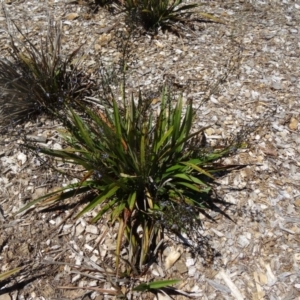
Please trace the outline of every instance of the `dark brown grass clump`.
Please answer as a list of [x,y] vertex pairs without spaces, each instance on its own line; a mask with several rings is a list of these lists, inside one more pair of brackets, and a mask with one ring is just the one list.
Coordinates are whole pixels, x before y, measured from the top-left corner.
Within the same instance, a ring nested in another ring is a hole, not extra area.
[[16,38],[15,35],[10,34],[11,47],[9,59],[4,58],[0,59],[0,103],[1,119],[0,124],[5,126],[9,121],[17,122],[33,117],[41,113],[46,113],[49,115],[53,115],[67,103],[72,106],[76,105],[76,101],[82,100],[90,91],[94,84],[84,72],[82,68],[82,63],[83,55],[81,51],[81,46],[74,50],[71,54],[64,56],[61,53],[62,45],[61,41],[62,35],[61,24],[55,26],[49,22],[47,35],[44,41],[41,40],[39,47],[35,46],[22,32],[18,26],[14,24],[16,31],[22,36],[22,41]]

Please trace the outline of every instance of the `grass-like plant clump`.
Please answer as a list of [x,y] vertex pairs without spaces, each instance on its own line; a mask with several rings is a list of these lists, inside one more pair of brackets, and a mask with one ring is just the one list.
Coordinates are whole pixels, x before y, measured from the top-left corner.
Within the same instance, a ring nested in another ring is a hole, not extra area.
[[[61,119],[68,133],[64,137],[67,144],[66,148],[62,150],[54,150],[46,148],[37,149],[42,153],[47,154],[82,167],[84,171],[79,181],[53,193],[44,196],[26,205],[23,210],[41,201],[54,203],[90,191],[95,193],[93,200],[77,215],[78,217],[96,208],[98,212],[91,221],[96,222],[105,214],[109,214],[112,223],[119,222],[119,229],[117,243],[117,266],[124,236],[129,246],[129,261],[141,269],[145,262],[150,259],[155,247],[161,238],[160,232],[164,228],[171,229],[164,220],[164,214],[184,206],[190,208],[192,216],[196,216],[192,212],[209,206],[208,198],[212,186],[208,183],[214,181],[214,173],[226,170],[226,166],[220,166],[213,163],[221,158],[231,154],[241,147],[241,142],[237,140],[217,150],[206,148],[198,137],[203,132],[205,128],[193,132],[194,111],[192,103],[188,103],[184,109],[182,98],[178,98],[176,106],[170,93],[165,90],[161,97],[161,103],[158,115],[151,108],[151,102],[139,95],[138,99],[123,97],[123,103],[118,103],[114,98],[111,105],[102,110],[93,110],[82,107],[84,114],[80,115],[68,106]],[[36,146],[31,145],[32,149],[36,150]],[[181,228],[176,228],[179,233]]]
[[190,10],[200,5],[198,4],[189,4],[183,5],[183,0],[125,0],[124,3],[125,8],[130,17],[131,18],[139,22],[147,29],[154,29],[160,27],[170,28],[174,23],[178,22],[182,22],[186,21],[187,16],[192,14]]
[[[230,171],[234,166],[219,163],[223,158],[233,154],[244,145],[244,134],[215,148],[211,147],[203,139],[205,127],[196,130],[193,126],[196,112],[192,102],[185,103],[181,97],[174,98],[168,89],[163,89],[159,107],[154,110],[151,99],[139,93],[138,97],[128,96],[125,92],[126,81],[127,49],[130,45],[129,37],[123,47],[123,58],[117,71],[103,72],[99,90],[101,94],[100,100],[92,97],[88,107],[83,100],[90,92],[94,85],[80,68],[83,57],[80,46],[67,56],[62,56],[62,35],[61,26],[53,26],[49,23],[47,37],[37,46],[28,39],[15,24],[20,40],[11,34],[11,57],[7,59],[0,59],[0,88],[4,97],[0,97],[1,120],[0,125],[13,121],[18,122],[43,112],[57,119],[64,127],[62,133],[65,149],[55,150],[32,144],[24,144],[27,148],[77,166],[77,181],[29,203],[20,211],[24,211],[35,205],[57,205],[61,202],[79,195],[89,194],[89,203],[78,213],[77,218],[93,210],[92,222],[97,222],[105,216],[109,219],[111,225],[118,224],[116,255],[116,266],[118,271],[121,260],[126,262],[128,267],[124,275],[140,275],[145,264],[151,263],[162,243],[163,232],[168,231],[179,235],[183,232],[193,234],[195,226],[199,225],[199,213],[205,213],[205,210],[216,207],[211,196],[215,179],[222,172]],[[183,22],[197,4],[184,5],[182,0],[125,0],[121,2],[128,14],[148,29],[169,28],[177,22]],[[168,280],[141,284],[132,289],[138,291],[156,291],[178,282],[177,280]],[[116,73],[120,68],[123,76],[122,100],[118,102],[110,86],[116,84],[118,77]],[[19,272],[20,267],[0,274],[1,281]],[[121,250],[125,244],[127,252],[126,257],[121,256]],[[112,1],[96,1],[100,4],[107,5]],[[206,18],[218,21],[207,13]]]
[[[10,121],[18,121],[30,118],[44,112],[50,115],[64,106],[64,102],[71,104],[75,103],[75,99],[82,99],[87,93],[92,84],[89,79],[80,68],[80,58],[83,58],[79,47],[68,55],[64,57],[61,52],[62,48],[62,35],[61,24],[56,26],[49,24],[46,39],[40,43],[40,47],[38,47],[24,35],[17,25],[14,24],[16,31],[14,36],[11,32],[11,50],[9,59],[4,58],[0,59],[0,88],[3,95],[0,99],[0,105],[2,110],[1,117],[2,126]],[[17,39],[16,33],[20,34],[23,39]]]

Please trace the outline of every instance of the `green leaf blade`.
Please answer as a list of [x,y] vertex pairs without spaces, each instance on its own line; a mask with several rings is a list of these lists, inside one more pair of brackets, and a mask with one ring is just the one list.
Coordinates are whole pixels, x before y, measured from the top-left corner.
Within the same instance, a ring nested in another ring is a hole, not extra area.
[[176,280],[172,279],[174,280],[168,280],[156,281],[148,283],[149,284],[143,283],[139,285],[132,290],[136,291],[140,291],[142,292],[152,290],[156,290],[167,287],[167,286],[176,284],[180,282],[180,280]]

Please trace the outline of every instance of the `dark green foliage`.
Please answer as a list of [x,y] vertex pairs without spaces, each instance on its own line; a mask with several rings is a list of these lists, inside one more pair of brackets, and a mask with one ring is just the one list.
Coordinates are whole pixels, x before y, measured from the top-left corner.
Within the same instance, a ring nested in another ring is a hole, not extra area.
[[125,0],[124,3],[125,8],[130,18],[140,23],[147,29],[155,29],[159,27],[170,28],[174,23],[178,22],[182,22],[186,21],[187,16],[191,14],[190,10],[200,5],[194,4],[183,5],[183,0]]
[[[41,153],[47,154],[81,166],[85,171],[78,183],[69,185],[61,190],[42,197],[28,204],[23,211],[41,200],[53,203],[90,191],[96,191],[97,196],[79,213],[78,217],[97,207],[98,212],[92,221],[96,222],[105,214],[110,214],[111,223],[119,222],[119,230],[117,242],[117,257],[119,257],[124,235],[129,245],[129,261],[140,269],[150,257],[151,252],[160,239],[160,233],[163,228],[174,231],[170,223],[170,212],[184,208],[191,211],[191,216],[196,216],[197,209],[204,209],[211,189],[209,182],[214,181],[214,173],[227,169],[226,166],[217,166],[214,162],[234,152],[242,145],[241,141],[234,141],[221,149],[215,150],[203,146],[199,137],[203,132],[205,127],[193,133],[192,128],[194,114],[192,103],[188,103],[184,110],[182,100],[178,99],[175,106],[172,98],[168,92],[164,91],[161,97],[160,109],[158,114],[151,109],[151,102],[144,100],[140,93],[138,100],[124,98],[122,103],[117,103],[114,98],[111,104],[102,110],[97,109],[93,110],[82,107],[84,114],[80,116],[68,106],[61,119],[68,133],[64,138],[68,146],[65,150],[53,150],[45,148],[40,149]],[[178,220],[177,224],[183,228],[176,228],[178,232],[184,230],[184,222]],[[137,232],[140,226],[143,232],[142,236]]]

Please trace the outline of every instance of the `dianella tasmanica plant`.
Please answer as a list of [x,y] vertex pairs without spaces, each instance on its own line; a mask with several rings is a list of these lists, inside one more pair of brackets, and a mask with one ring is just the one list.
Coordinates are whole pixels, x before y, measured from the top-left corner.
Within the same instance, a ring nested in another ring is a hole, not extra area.
[[183,5],[183,0],[125,0],[124,3],[125,9],[129,16],[139,22],[147,29],[153,29],[159,27],[171,27],[174,23],[179,22],[185,20],[187,16],[191,14],[190,10],[200,5],[197,4],[189,4]]
[[201,11],[195,11],[195,9],[204,4],[196,3],[200,1],[193,3],[186,3],[182,0],[124,0],[120,2],[127,14],[127,20],[139,23],[147,30],[156,30],[159,28],[172,30],[176,32],[177,25],[180,23],[189,25],[193,21],[200,22],[204,21],[209,22],[223,23],[223,21],[211,14]]
[[[240,145],[238,141],[233,141],[230,145],[214,150],[205,147],[198,138],[203,132],[205,128],[194,131],[193,126],[194,114],[192,103],[187,103],[184,107],[182,98],[177,99],[175,104],[174,99],[168,91],[164,90],[161,96],[161,103],[157,112],[152,109],[151,100],[144,99],[140,93],[138,99],[123,96],[123,100],[119,103],[114,98],[109,106],[104,105],[102,109],[90,109],[82,107],[83,113],[77,113],[71,108],[67,109],[62,120],[67,132],[65,139],[67,146],[64,150],[54,150],[41,147],[40,152],[83,167],[82,179],[77,183],[69,185],[57,191],[39,198],[25,206],[23,210],[41,201],[58,202],[77,195],[91,191],[95,191],[95,197],[79,212],[78,217],[92,210],[98,211],[92,221],[96,222],[105,215],[109,215],[112,224],[118,222],[119,226],[117,241],[117,266],[119,263],[121,247],[127,242],[130,263],[140,268],[150,259],[165,227],[163,221],[164,213],[170,211],[170,207],[190,207],[191,210],[206,207],[205,200],[211,189],[210,185],[214,178],[214,173],[220,171],[220,167],[216,167],[214,162],[238,149]],[[221,168],[226,170],[226,165]]]
[[[1,116],[0,125],[13,121],[17,122],[26,120],[42,113],[46,113],[50,116],[55,115],[57,110],[60,110],[64,105],[64,101],[69,102],[69,105],[75,105],[77,100],[82,99],[87,95],[93,87],[93,83],[89,80],[89,76],[84,71],[81,65],[84,56],[81,50],[81,46],[64,57],[61,52],[63,48],[62,41],[62,23],[54,24],[49,20],[47,31],[47,35],[40,42],[39,47],[25,35],[17,25],[13,23],[14,31],[10,32],[10,58],[0,58],[0,89],[3,93],[5,97],[0,98],[0,107],[3,111]],[[16,35],[20,35],[23,39],[18,39]]]

